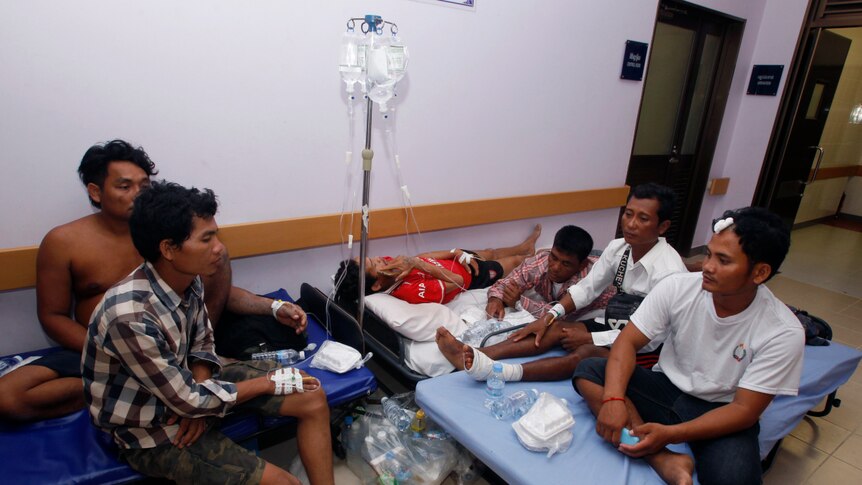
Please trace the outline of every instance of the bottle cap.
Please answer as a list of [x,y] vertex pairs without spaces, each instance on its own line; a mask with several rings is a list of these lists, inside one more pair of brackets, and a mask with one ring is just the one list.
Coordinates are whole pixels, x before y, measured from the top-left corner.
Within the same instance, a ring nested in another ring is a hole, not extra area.
[[305,358],[305,352],[303,351],[299,351],[299,360],[304,360]]
[[493,371],[496,372],[502,372],[502,363],[500,362],[495,362],[493,365]]
[[377,434],[377,438],[380,440],[384,440],[386,437],[386,432],[384,431],[379,431]]

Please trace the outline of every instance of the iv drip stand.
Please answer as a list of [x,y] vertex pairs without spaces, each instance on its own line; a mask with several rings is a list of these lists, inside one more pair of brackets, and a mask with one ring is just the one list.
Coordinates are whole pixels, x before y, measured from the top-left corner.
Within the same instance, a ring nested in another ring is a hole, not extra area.
[[[362,151],[363,167],[363,191],[360,222],[361,226],[359,265],[359,296],[357,320],[361,330],[363,326],[365,302],[366,259],[367,253],[368,230],[370,215],[369,204],[370,182],[373,154],[371,147],[371,133],[373,109],[373,101],[366,94],[367,106],[365,147]],[[378,28],[389,24],[392,28],[397,29],[397,25],[383,20],[381,16],[368,14],[361,18],[353,18],[348,20],[348,28],[352,29],[354,21],[362,21],[360,28],[363,34],[376,33]]]
[[361,225],[361,231],[359,265],[359,301],[357,319],[361,330],[363,327],[365,301],[366,257],[367,253],[368,225],[370,215],[369,206],[370,182],[373,154],[371,147],[371,130],[373,109],[373,103],[370,97],[367,97],[367,107],[366,128],[365,147],[362,151],[363,167],[363,190],[360,223]]

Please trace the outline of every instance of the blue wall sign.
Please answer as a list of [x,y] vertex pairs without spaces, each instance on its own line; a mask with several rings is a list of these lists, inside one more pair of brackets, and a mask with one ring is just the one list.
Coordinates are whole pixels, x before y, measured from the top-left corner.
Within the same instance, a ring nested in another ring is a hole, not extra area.
[[648,44],[646,43],[629,40],[626,41],[624,60],[622,66],[621,79],[635,80],[639,81],[643,79],[644,67],[645,67]]
[[754,65],[752,70],[751,77],[746,94],[761,95],[768,95],[773,96],[777,95],[779,85],[784,67],[783,65]]

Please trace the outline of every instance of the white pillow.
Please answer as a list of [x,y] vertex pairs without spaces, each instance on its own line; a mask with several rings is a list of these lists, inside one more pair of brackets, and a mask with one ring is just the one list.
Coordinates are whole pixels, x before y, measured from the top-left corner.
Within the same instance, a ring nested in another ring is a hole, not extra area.
[[466,325],[457,314],[445,306],[435,303],[411,304],[387,294],[378,293],[366,297],[365,303],[369,310],[399,334],[412,340],[422,342],[435,341],[436,329],[441,326],[445,326],[453,335],[459,335],[466,329]]

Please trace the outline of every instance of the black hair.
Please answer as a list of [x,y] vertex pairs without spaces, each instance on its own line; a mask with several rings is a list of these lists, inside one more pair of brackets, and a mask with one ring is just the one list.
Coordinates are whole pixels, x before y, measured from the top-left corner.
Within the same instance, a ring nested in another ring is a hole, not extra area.
[[193,217],[208,218],[214,216],[218,207],[218,202],[212,190],[208,189],[199,190],[195,188],[188,189],[178,184],[169,182],[155,182],[141,192],[135,199],[132,214],[129,221],[132,240],[136,248],[146,261],[155,263],[161,257],[160,242],[167,239],[172,245],[180,246],[190,237],[193,226]]
[[674,211],[676,201],[676,197],[672,189],[666,186],[653,183],[646,183],[633,187],[626,201],[633,197],[639,199],[652,199],[657,200],[659,204],[658,215],[659,223],[670,220]]
[[593,248],[594,242],[589,233],[580,227],[572,225],[567,225],[562,228],[556,233],[553,244],[553,247],[569,255],[574,255],[582,262],[586,260]]
[[[92,182],[103,189],[110,162],[117,161],[128,161],[140,167],[149,177],[158,174],[154,164],[142,147],[134,147],[126,141],[117,139],[106,143],[91,146],[85,153],[77,170],[80,178],[85,186]],[[91,205],[101,209],[101,204],[90,198]]]
[[739,238],[740,245],[749,260],[749,264],[751,268],[757,263],[767,263],[772,270],[766,281],[772,278],[778,271],[785,258],[790,246],[790,232],[789,228],[778,215],[762,207],[747,207],[738,209],[725,211],[721,218],[733,217],[732,229]]
[[[348,259],[341,262],[335,276],[336,289],[335,296],[335,300],[341,307],[355,315],[358,315],[359,297],[359,290],[360,270],[359,263],[352,259]],[[376,292],[371,288],[377,280],[366,273],[365,280],[365,293],[367,296]]]

